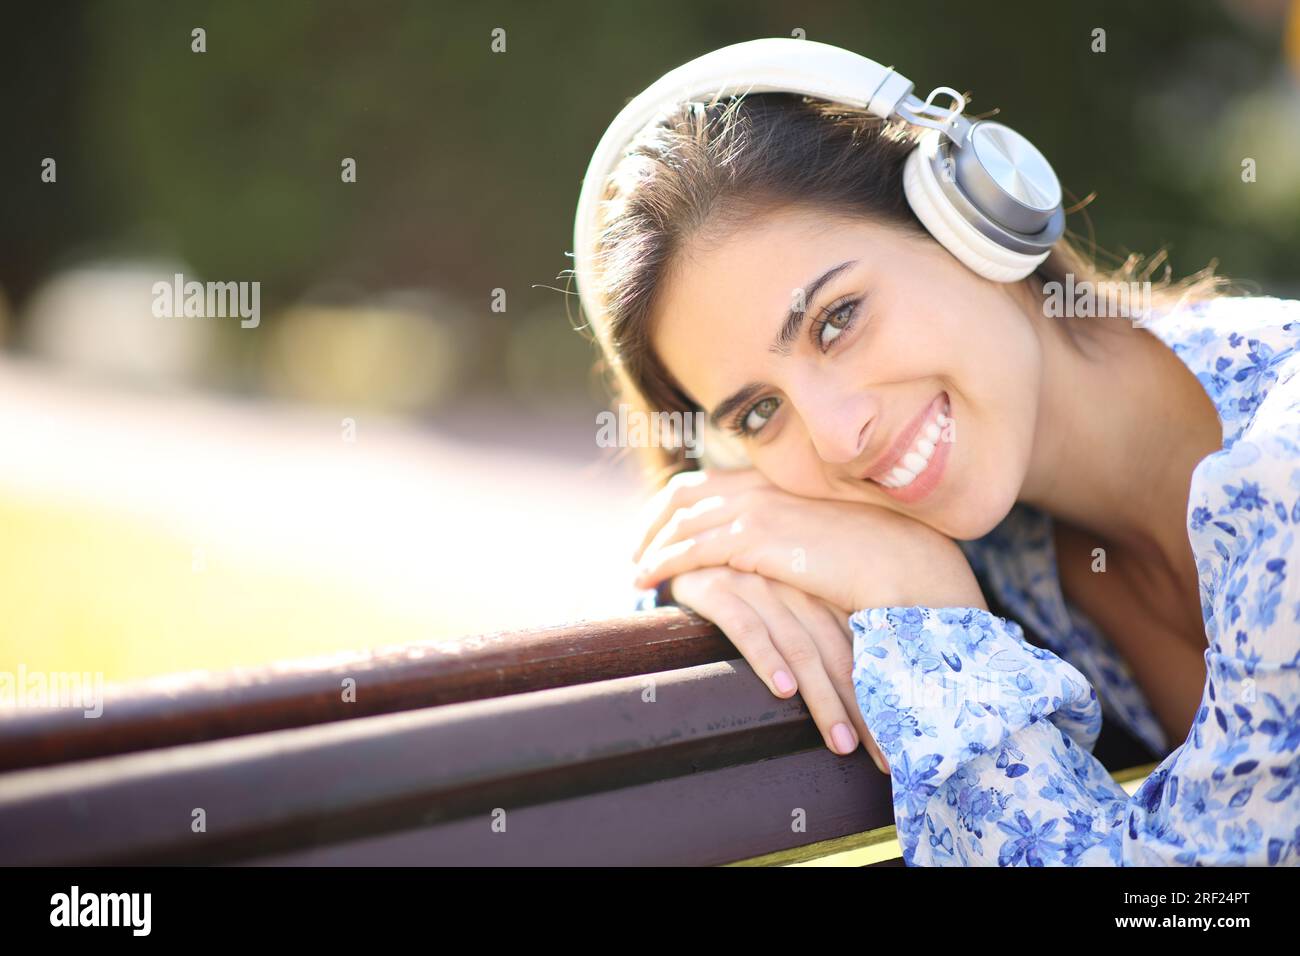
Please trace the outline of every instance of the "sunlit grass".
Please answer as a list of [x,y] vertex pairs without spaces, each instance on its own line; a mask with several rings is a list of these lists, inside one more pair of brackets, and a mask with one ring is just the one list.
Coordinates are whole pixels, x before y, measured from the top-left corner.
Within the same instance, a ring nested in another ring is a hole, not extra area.
[[192,670],[215,670],[548,625],[630,612],[634,596],[627,553],[638,495],[628,476],[590,446],[589,415],[576,409],[548,417],[468,404],[440,430],[348,407],[320,407],[261,399],[239,401],[189,390],[129,388],[0,357],[0,405],[25,412],[0,418],[0,446],[7,452],[0,473],[0,669],[101,673],[109,681]]
[[0,670],[14,672],[20,662],[29,670],[99,672],[108,681],[193,669],[219,669],[464,633],[473,623],[456,621],[452,613],[439,623],[402,617],[342,580],[313,578],[218,549],[196,552],[191,542],[161,526],[130,515],[68,505],[0,500],[0,609],[4,609],[0,639]]

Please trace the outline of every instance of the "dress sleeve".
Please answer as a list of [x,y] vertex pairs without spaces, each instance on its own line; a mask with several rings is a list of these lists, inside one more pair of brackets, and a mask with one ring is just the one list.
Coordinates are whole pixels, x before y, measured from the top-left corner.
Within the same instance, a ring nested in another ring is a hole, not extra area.
[[854,636],[853,680],[857,702],[867,725],[890,763],[896,827],[906,866],[1046,865],[1120,865],[1121,833],[1127,796],[1090,752],[1101,729],[1101,707],[1092,687],[1078,670],[1048,650],[1026,642],[1020,624],[978,608],[912,607],[865,608],[849,616]]
[[1300,378],[1293,364],[1291,379],[1278,382],[1255,413],[1251,427],[1228,449],[1206,458],[1195,470],[1189,507],[1189,530],[1196,557],[1207,640],[1207,684],[1188,740],[1163,763],[1164,778],[1144,785],[1133,833],[1148,848],[1147,859],[1227,865],[1300,865],[1300,471]]
[[1194,476],[1188,511],[1206,634],[1207,682],[1189,735],[1129,797],[1091,752],[1102,724],[1099,701],[1083,674],[1051,652],[1027,643],[1019,624],[977,608],[884,607],[859,610],[849,617],[854,636],[853,680],[857,703],[891,767],[895,820],[906,864],[915,866],[974,865],[1300,865],[1300,458],[1300,402],[1288,422],[1201,461]]

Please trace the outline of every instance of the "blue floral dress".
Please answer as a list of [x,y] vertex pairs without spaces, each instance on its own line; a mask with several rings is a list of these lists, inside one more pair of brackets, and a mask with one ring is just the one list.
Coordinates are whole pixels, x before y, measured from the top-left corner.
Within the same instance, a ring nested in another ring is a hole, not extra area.
[[[1024,622],[1050,649],[1028,642],[1020,623],[982,609],[891,606],[858,610],[852,616],[855,697],[867,724],[890,763],[896,828],[907,866],[1042,865],[1300,865],[1300,492],[1300,302],[1262,298],[1221,298],[1155,317],[1146,325],[1191,368],[1218,409],[1223,429],[1223,448],[1203,459],[1193,472],[1187,511],[1206,634],[1207,682],[1188,738],[1173,749],[1124,660],[1093,623],[1065,600],[1059,583],[1049,515],[1019,503],[993,531],[978,540],[959,542],[977,574],[1014,618]],[[1163,759],[1130,798],[1092,753],[1104,716],[1117,721]]]

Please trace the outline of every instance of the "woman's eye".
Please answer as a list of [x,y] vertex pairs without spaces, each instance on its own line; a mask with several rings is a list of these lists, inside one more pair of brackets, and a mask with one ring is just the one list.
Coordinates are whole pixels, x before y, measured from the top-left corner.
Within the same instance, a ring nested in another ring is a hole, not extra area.
[[849,327],[851,326],[857,306],[857,301],[852,301],[843,304],[832,312],[821,322],[817,332],[820,347],[824,350]]
[[753,405],[745,416],[740,425],[741,434],[752,435],[762,428],[775,412],[779,402],[775,397],[770,396]]
[[[815,323],[812,333],[821,351],[827,351],[831,343],[843,333],[852,327],[861,299],[856,299],[829,308],[821,313],[821,318]],[[765,426],[779,408],[780,400],[772,395],[754,404],[729,426],[733,432],[743,437],[753,437]]]

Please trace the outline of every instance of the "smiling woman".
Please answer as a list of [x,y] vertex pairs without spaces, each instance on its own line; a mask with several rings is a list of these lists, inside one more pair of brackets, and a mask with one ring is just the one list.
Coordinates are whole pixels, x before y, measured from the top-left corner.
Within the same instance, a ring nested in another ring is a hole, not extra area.
[[[655,496],[639,549],[643,587],[670,581],[672,597],[718,623],[779,697],[800,691],[832,750],[848,754],[862,741],[891,776],[903,858],[911,865],[1299,863],[1300,787],[1282,786],[1300,772],[1292,716],[1300,704],[1300,580],[1289,568],[1300,556],[1300,302],[1226,297],[1209,270],[1178,283],[1147,281],[1159,258],[1103,274],[1065,237],[1055,178],[1032,146],[1008,131],[981,139],[958,107],[938,115],[895,74],[818,43],[764,40],[723,50],[733,84],[773,75],[797,77],[792,92],[761,82],[752,93],[673,103],[637,132],[608,173],[593,159],[600,209],[579,202],[578,273],[590,319],[622,400],[647,409],[704,412],[743,469],[695,468],[678,450],[650,449]],[[1131,801],[1090,754],[1104,715],[1121,723],[1164,761]],[[1139,281],[1150,310],[1093,316],[1044,305],[1055,290]],[[863,105],[807,95],[861,67],[877,92]],[[1016,618],[990,613],[986,591]],[[1049,647],[1028,644],[1022,626],[1032,627]],[[584,272],[584,236],[594,236]]]
[[[600,308],[591,318],[592,328],[611,361],[615,388],[628,402],[656,410],[703,411],[702,397],[685,388],[686,373],[656,346],[674,339],[662,326],[710,320],[706,330],[722,359],[738,356],[724,322],[752,331],[755,316],[767,316],[773,355],[788,356],[802,329],[811,343],[827,354],[842,346],[865,315],[879,314],[887,292],[913,316],[923,313],[926,301],[939,301],[970,329],[974,313],[983,334],[997,317],[1012,320],[1026,343],[1025,311],[1046,319],[1043,287],[1142,283],[1157,306],[1169,307],[1211,298],[1228,282],[1205,271],[1175,284],[1166,270],[1157,284],[1147,281],[1164,260],[1160,254],[1145,263],[1136,255],[1111,272],[1099,271],[1066,235],[1025,282],[1007,286],[979,281],[930,237],[904,198],[901,180],[913,137],[902,124],[884,122],[864,110],[790,94],[766,92],[710,103],[684,102],[639,135],[605,187],[597,250]],[[779,408],[779,399],[760,396],[763,382],[746,382],[709,408],[711,425],[752,432]],[[1123,334],[1139,321],[1101,324],[1093,317],[1075,316],[1065,321],[1039,322],[1039,330],[1080,348],[1105,335]],[[644,455],[652,483],[659,484],[683,465],[683,456],[654,448]],[[943,330],[915,323],[905,330],[918,353]],[[992,334],[966,335],[950,344],[994,346]],[[1025,374],[1013,353],[996,363]],[[861,252],[849,260],[826,262],[844,248]],[[751,460],[754,448],[729,444]],[[991,317],[976,310],[992,305],[998,311]],[[981,297],[977,303],[959,298],[971,292]],[[688,335],[686,352],[700,354]]]

